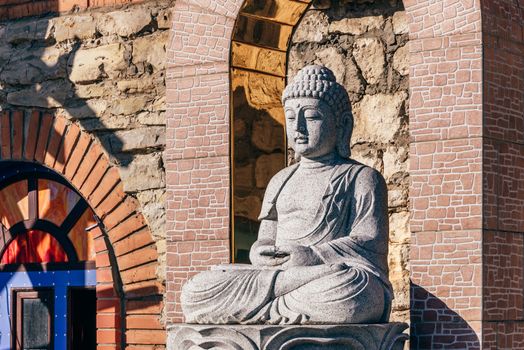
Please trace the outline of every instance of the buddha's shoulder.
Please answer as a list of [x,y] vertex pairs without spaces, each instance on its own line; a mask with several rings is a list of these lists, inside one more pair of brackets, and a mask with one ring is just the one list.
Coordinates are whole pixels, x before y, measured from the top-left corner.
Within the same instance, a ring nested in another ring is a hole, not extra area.
[[341,168],[340,171],[344,171],[351,175],[351,177],[358,185],[363,186],[375,187],[380,186],[385,186],[385,180],[382,175],[379,171],[371,167],[352,159],[348,159],[343,161],[340,165]]

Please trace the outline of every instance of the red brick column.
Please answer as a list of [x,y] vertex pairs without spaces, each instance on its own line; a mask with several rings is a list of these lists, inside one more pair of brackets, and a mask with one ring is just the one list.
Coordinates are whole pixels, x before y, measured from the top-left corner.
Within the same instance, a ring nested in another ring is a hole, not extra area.
[[181,287],[188,277],[215,264],[228,263],[230,259],[229,225],[230,221],[229,191],[230,177],[229,138],[229,104],[230,100],[229,65],[231,34],[235,19],[243,0],[220,0],[214,1],[194,0],[176,1],[173,16],[173,34],[167,54],[168,62],[166,86],[167,119],[165,162],[167,191],[167,222],[166,226],[167,246],[167,324],[182,322],[183,318],[178,300]]
[[492,0],[482,2],[482,10],[484,53],[484,165],[484,220],[483,243],[484,254],[483,319],[483,344],[485,349],[524,349],[524,94],[524,1],[512,1]]
[[479,1],[450,1],[404,0],[410,23],[410,50],[411,54],[410,85],[410,131],[411,135],[410,158],[410,174],[412,181],[410,190],[412,243],[410,259],[412,287],[411,328],[413,348],[428,349],[448,347],[470,349],[480,348],[481,340],[482,301],[482,57],[481,12]]

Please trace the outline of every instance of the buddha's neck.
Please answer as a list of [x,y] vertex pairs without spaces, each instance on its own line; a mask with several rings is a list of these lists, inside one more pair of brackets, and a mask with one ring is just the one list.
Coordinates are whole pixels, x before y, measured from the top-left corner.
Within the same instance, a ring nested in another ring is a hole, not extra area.
[[325,169],[330,168],[337,162],[338,156],[336,152],[332,152],[324,156],[315,158],[311,158],[301,157],[300,164],[300,169]]

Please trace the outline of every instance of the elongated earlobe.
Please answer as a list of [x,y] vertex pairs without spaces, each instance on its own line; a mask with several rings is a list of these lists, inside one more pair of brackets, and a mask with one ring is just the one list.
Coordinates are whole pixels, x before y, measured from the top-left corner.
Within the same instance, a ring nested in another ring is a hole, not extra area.
[[341,116],[340,122],[341,120],[340,125],[338,129],[337,136],[337,150],[340,157],[345,158],[350,158],[351,154],[350,141],[353,129],[353,117],[351,112]]

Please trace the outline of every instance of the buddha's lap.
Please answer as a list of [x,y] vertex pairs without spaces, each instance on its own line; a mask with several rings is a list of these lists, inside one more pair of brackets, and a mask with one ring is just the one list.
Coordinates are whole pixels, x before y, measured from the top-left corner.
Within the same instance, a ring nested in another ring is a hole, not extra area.
[[[378,304],[383,304],[384,287],[379,278],[362,268],[348,266],[346,269],[335,271],[305,284],[286,294],[282,297],[301,308],[313,308],[320,307],[320,305],[338,307],[342,305],[353,305],[367,301],[371,294]],[[203,302],[210,299],[214,299],[218,294],[232,296],[236,294],[235,299],[239,301],[246,298],[253,297],[255,293],[265,295],[264,300],[271,299],[276,280],[277,270],[267,270],[247,269],[245,270],[222,270],[201,272],[185,285],[183,294],[191,295],[193,300],[197,299]]]

